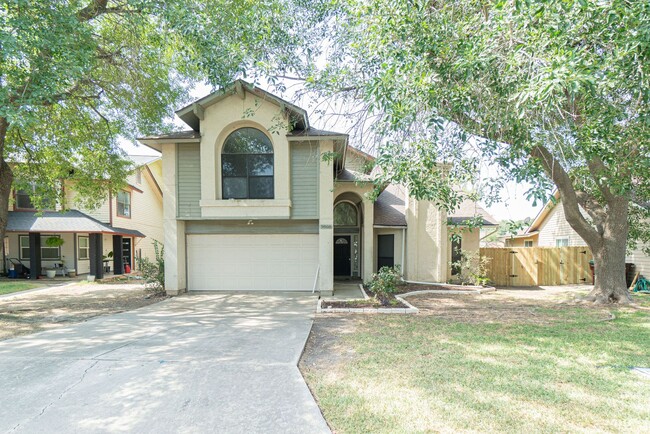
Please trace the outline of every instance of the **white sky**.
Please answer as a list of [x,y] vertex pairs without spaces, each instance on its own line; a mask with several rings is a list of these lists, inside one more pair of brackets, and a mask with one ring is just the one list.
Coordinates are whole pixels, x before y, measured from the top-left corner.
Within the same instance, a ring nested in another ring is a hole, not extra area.
[[[305,98],[297,100],[295,96],[296,92],[302,89],[301,85],[287,82],[287,92],[279,93],[274,90],[272,92],[289,101],[307,110],[310,123],[314,128],[345,132],[349,131],[350,123],[334,113],[340,112],[342,107],[335,107],[325,103],[314,102]],[[485,208],[498,220],[521,220],[527,217],[535,217],[543,205],[539,202],[535,208],[524,196],[525,191],[529,188],[527,184],[510,182],[502,192],[501,202]],[[155,151],[141,144],[122,141],[120,145],[129,155],[160,155]],[[191,96],[196,100],[211,93],[211,86],[202,84],[195,87],[191,92]],[[185,130],[189,127],[176,116],[174,120],[179,130]],[[261,88],[268,88],[262,84]]]

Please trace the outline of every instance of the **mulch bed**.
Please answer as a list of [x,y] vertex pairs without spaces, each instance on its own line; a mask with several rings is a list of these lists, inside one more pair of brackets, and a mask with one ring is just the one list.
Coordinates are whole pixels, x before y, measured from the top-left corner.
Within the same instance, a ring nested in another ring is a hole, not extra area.
[[407,284],[398,286],[396,294],[402,294],[416,291],[435,290],[463,291],[475,291],[477,287],[470,287],[459,285],[437,285],[415,284],[409,283]]
[[336,301],[323,301],[321,307],[322,309],[333,308],[402,308],[409,308],[393,296],[389,297],[385,305],[380,302],[369,293],[371,298],[367,300]]
[[414,284],[398,285],[395,294],[390,294],[384,299],[378,299],[373,292],[366,287],[364,289],[370,298],[367,300],[353,300],[345,301],[337,300],[329,301],[323,300],[321,309],[334,308],[407,308],[409,307],[394,297],[399,295],[415,291],[435,290],[462,291],[473,291],[477,288],[457,286]]

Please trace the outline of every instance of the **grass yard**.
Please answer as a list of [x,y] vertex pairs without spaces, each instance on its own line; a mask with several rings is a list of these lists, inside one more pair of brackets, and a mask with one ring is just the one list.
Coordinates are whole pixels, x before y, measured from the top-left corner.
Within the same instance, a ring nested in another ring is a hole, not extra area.
[[650,432],[650,379],[630,371],[629,366],[650,367],[650,302],[635,308],[608,309],[547,300],[523,298],[498,292],[490,295],[435,295],[412,297],[410,301],[423,310],[418,316],[318,317],[300,367],[333,432],[340,433],[456,432]]
[[21,281],[14,281],[0,280],[0,295],[23,291],[36,288],[42,286],[42,285]]

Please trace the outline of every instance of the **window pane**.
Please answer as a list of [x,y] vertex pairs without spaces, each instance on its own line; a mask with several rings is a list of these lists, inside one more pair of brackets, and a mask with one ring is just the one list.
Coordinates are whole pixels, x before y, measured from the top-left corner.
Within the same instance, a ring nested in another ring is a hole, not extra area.
[[274,197],[273,190],[273,177],[249,177],[250,191],[250,198],[255,199],[271,199]]
[[249,155],[248,158],[248,176],[273,176],[273,155]]
[[273,154],[273,149],[270,140],[263,132],[253,128],[241,128],[230,134],[226,140],[224,146],[222,153],[225,154]]
[[88,247],[89,243],[89,238],[87,237],[80,237],[78,238],[79,246],[82,247]]
[[41,255],[42,259],[57,259],[60,257],[59,248],[57,247],[42,247],[41,250]]
[[230,177],[246,176],[246,155],[222,155],[222,164],[223,176]]
[[27,236],[21,236],[20,238],[19,236],[20,242],[20,246],[28,248],[29,246],[29,237]]
[[128,204],[130,203],[130,193],[124,191],[120,191],[117,195],[117,200],[119,203]]
[[247,198],[247,182],[245,177],[233,178],[229,178],[223,177],[223,199],[242,199]]
[[349,203],[345,202],[340,202],[336,207],[334,211],[334,224],[337,226],[357,226],[357,212],[356,207]]
[[19,190],[16,194],[16,207],[22,209],[34,209],[30,196],[27,191],[23,190]]

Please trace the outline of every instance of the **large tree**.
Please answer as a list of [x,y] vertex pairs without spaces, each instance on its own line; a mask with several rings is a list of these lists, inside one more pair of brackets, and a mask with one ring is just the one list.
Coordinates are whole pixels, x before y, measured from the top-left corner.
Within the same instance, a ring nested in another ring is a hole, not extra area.
[[[491,190],[505,179],[531,182],[534,186],[529,195],[538,199],[548,198],[551,187],[558,188],[568,223],[584,239],[594,254],[597,277],[590,299],[600,302],[628,302],[624,271],[626,241],[648,240],[648,203],[650,199],[650,3],[643,1],[613,0],[453,0],[340,0],[332,17],[331,54],[324,68],[313,73],[308,82],[319,91],[362,102],[364,109],[373,115],[374,126],[381,139],[379,160],[385,177],[405,183],[416,195],[454,206],[463,195],[451,183],[470,182]],[[480,164],[498,164],[504,179],[485,180]]]
[[4,0],[0,2],[0,240],[4,239],[12,184],[18,187],[37,186],[32,199],[37,206],[49,204],[53,197],[62,202],[62,181],[73,182],[85,206],[101,204],[108,191],[121,187],[129,165],[118,145],[120,139],[132,139],[138,135],[169,129],[174,110],[187,100],[188,90],[197,82],[206,81],[216,86],[248,71],[292,71],[300,58],[303,33],[295,31],[315,14],[299,2],[240,0]]

